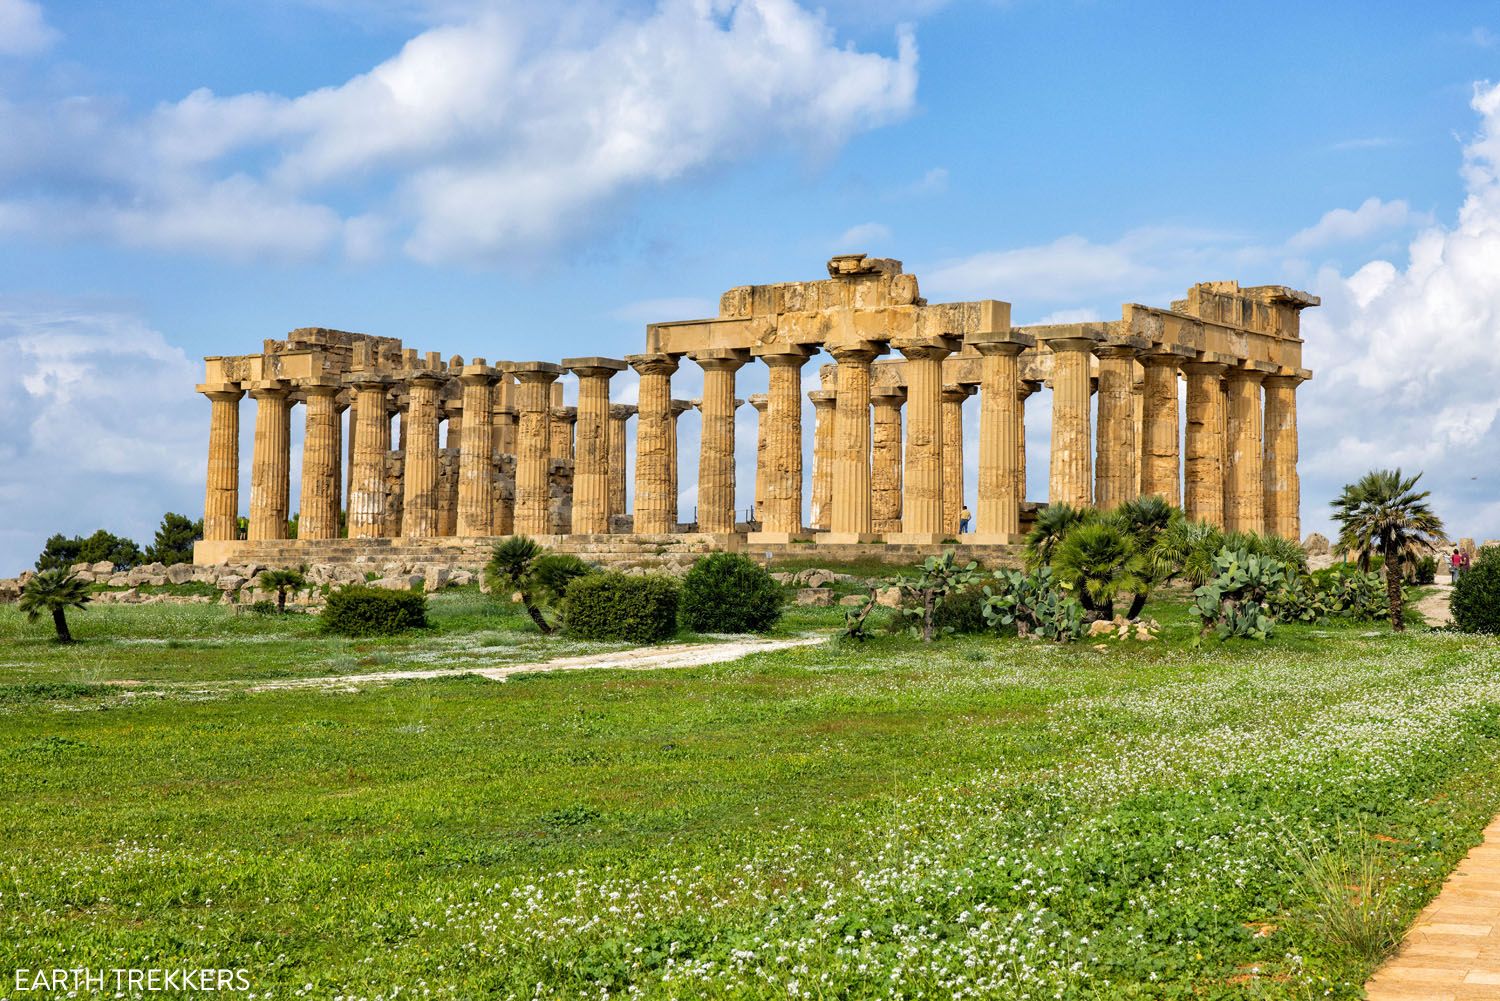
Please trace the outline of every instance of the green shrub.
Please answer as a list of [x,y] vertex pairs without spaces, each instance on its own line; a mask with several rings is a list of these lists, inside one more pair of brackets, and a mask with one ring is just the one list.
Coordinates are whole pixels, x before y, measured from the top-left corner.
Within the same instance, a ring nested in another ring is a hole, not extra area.
[[670,638],[676,633],[680,590],[674,580],[660,575],[634,576],[611,572],[578,577],[568,585],[565,598],[565,624],[568,632],[584,639],[624,641],[635,643],[656,643]]
[[1414,584],[1425,585],[1434,583],[1437,572],[1437,560],[1429,554],[1417,561],[1414,570]]
[[1289,577],[1287,565],[1276,558],[1251,552],[1244,548],[1232,549],[1226,546],[1215,557],[1215,576],[1194,591],[1190,613],[1202,619],[1202,635],[1214,630],[1221,640],[1236,637],[1263,640],[1271,635],[1275,621],[1268,608],[1274,595],[1286,588]]
[[765,632],[774,627],[782,613],[783,590],[764,569],[745,556],[733,553],[717,553],[698,560],[687,574],[682,584],[681,607],[683,624],[696,632],[715,633]]
[[1450,595],[1450,608],[1455,626],[1465,632],[1500,634],[1500,547],[1485,547],[1479,551],[1471,567],[1461,574]]
[[1084,632],[1084,610],[1081,604],[1064,592],[1053,575],[1051,568],[1044,565],[1029,573],[1003,569],[995,572],[992,583],[983,589],[988,597],[983,613],[990,626],[997,631],[1013,629],[1018,637],[1034,636],[1058,642],[1068,642],[1081,638]]
[[331,592],[320,616],[321,629],[325,632],[349,636],[394,635],[410,629],[427,627],[425,594],[409,591],[393,591],[357,585],[352,585]]
[[975,583],[962,588],[945,598],[935,611],[933,617],[933,624],[940,631],[961,634],[974,634],[991,631],[983,610],[989,598],[982,585]]

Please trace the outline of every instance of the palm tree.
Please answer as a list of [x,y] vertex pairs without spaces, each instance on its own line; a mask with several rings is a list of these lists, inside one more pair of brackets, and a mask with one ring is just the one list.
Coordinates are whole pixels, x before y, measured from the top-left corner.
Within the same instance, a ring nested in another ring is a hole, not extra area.
[[1401,583],[1405,566],[1447,540],[1441,520],[1434,514],[1426,500],[1430,493],[1414,489],[1422,474],[1404,478],[1399,468],[1395,470],[1373,470],[1353,484],[1346,485],[1341,495],[1332,502],[1334,520],[1341,526],[1336,547],[1357,559],[1362,568],[1368,568],[1372,554],[1377,552],[1383,557],[1391,621],[1394,631],[1404,631]]
[[1053,552],[1050,566],[1064,587],[1074,592],[1084,608],[1106,619],[1114,619],[1114,600],[1125,592],[1134,595],[1127,618],[1138,618],[1149,592],[1145,559],[1138,553],[1132,536],[1119,520],[1091,520],[1072,528]]
[[530,617],[541,633],[545,635],[553,633],[553,628],[547,621],[533,595],[535,583],[532,576],[533,566],[546,550],[526,536],[517,535],[507,539],[495,546],[490,560],[485,567],[486,581],[493,590],[508,587],[519,594]]
[[296,570],[285,569],[264,571],[260,576],[260,587],[265,588],[274,588],[277,593],[277,613],[284,613],[288,590],[294,592],[308,585],[305,575],[306,565]]
[[1073,527],[1089,519],[1095,515],[1092,509],[1074,507],[1064,502],[1050,503],[1038,511],[1035,522],[1025,541],[1027,566],[1033,569],[1050,563],[1053,553],[1057,546]]
[[24,585],[18,606],[20,611],[26,613],[28,621],[35,622],[45,610],[51,614],[58,641],[65,644],[74,642],[65,617],[66,608],[83,608],[91,599],[88,584],[66,569],[57,568],[39,572]]

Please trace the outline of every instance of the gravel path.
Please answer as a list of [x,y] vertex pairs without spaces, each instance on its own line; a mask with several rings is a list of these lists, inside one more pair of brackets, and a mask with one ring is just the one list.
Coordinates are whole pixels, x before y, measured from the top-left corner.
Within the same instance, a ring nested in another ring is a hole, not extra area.
[[335,676],[283,679],[259,682],[228,682],[223,684],[247,687],[250,692],[304,688],[351,687],[409,679],[437,678],[472,674],[500,682],[514,674],[544,671],[607,670],[639,670],[692,667],[738,660],[750,654],[814,645],[827,641],[827,635],[819,634],[783,639],[745,639],[716,643],[679,644],[652,648],[639,648],[602,654],[560,658],[544,661],[484,668],[476,667],[396,671]]
[[1433,584],[1430,593],[1414,603],[1414,607],[1421,612],[1430,626],[1436,627],[1451,625],[1451,615],[1449,607],[1449,601],[1452,589],[1448,582],[1441,579]]

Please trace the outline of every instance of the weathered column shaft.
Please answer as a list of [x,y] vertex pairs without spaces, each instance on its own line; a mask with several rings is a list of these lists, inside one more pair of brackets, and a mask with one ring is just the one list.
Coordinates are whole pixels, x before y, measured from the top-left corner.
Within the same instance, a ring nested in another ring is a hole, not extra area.
[[1224,424],[1222,405],[1224,397],[1219,383],[1226,367],[1218,363],[1187,362],[1182,365],[1186,380],[1186,433],[1184,475],[1184,507],[1189,517],[1221,527],[1225,525],[1223,486],[1224,481],[1222,429]]
[[885,390],[872,395],[873,411],[872,438],[871,504],[873,531],[880,533],[895,533],[901,530],[902,451],[901,408],[904,401],[904,392]]
[[925,346],[899,348],[906,359],[904,366],[907,385],[905,464],[903,475],[902,534],[936,536],[943,533],[943,470],[944,432],[942,408],[942,359],[951,353],[949,346]]
[[338,489],[341,478],[338,425],[339,417],[336,405],[337,385],[324,386],[310,386],[306,388],[306,414],[298,528],[298,538],[320,540],[337,538],[339,531]]
[[636,412],[634,405],[612,404],[610,409],[608,490],[610,517],[627,514],[627,457],[628,421]]
[[491,398],[496,372],[478,359],[462,370],[464,429],[460,452],[459,486],[456,534],[461,537],[487,536],[491,534],[494,509],[494,463],[492,447],[493,404]]
[[439,517],[439,535],[452,538],[456,534],[459,478],[458,473],[457,455],[461,452],[462,434],[461,400],[456,404],[450,401],[441,402],[442,411],[446,417],[446,433],[443,442],[443,451],[448,454],[449,474],[445,480],[440,480]]
[[1225,526],[1230,531],[1262,532],[1265,526],[1264,508],[1265,486],[1262,462],[1262,418],[1261,384],[1265,374],[1256,371],[1236,368],[1226,373],[1228,407],[1227,420],[1227,491],[1225,503]]
[[754,488],[751,512],[753,521],[763,526],[764,520],[763,505],[766,494],[766,478],[768,470],[768,453],[767,416],[768,396],[764,394],[753,394],[747,399],[757,414],[757,443]]
[[357,396],[354,411],[359,425],[351,435],[355,449],[352,461],[353,469],[349,496],[348,525],[350,538],[372,538],[381,536],[386,514],[385,463],[386,448],[381,431],[382,424],[389,428],[385,407],[386,385],[382,382],[355,383]]
[[831,533],[837,536],[869,535],[873,530],[870,475],[871,458],[870,403],[870,366],[878,350],[862,347],[835,347],[830,350],[838,365],[838,397],[835,407],[835,442],[833,467]]
[[532,536],[549,534],[551,528],[549,471],[550,467],[551,387],[562,369],[546,362],[521,363],[514,370],[519,382],[517,394],[518,421],[517,425],[515,505],[514,534]]
[[1024,443],[1018,444],[1017,438],[1021,427],[1020,410],[1019,357],[1024,344],[983,346],[981,367],[977,524],[978,533],[985,536],[1015,536],[1020,532],[1019,509],[1021,494],[1018,463],[1024,454]]
[[1112,346],[1099,349],[1098,438],[1094,503],[1101,509],[1108,510],[1136,497],[1139,481],[1139,447],[1136,441],[1134,359],[1137,353],[1134,348]]
[[1172,355],[1151,355],[1143,358],[1145,377],[1143,393],[1141,495],[1158,496],[1174,506],[1181,506],[1181,464],[1180,460],[1178,370],[1180,359]]
[[402,422],[409,425],[405,438],[402,508],[402,536],[418,538],[433,537],[439,535],[438,458],[438,394],[441,383],[436,376],[417,375],[411,380],[409,388],[410,401]]
[[674,417],[672,412],[671,377],[678,367],[677,358],[664,354],[634,355],[627,359],[640,376],[638,412],[635,505],[635,531],[639,534],[666,534],[676,530],[676,502],[672,474]]
[[830,528],[833,503],[833,468],[835,460],[837,418],[836,413],[837,391],[820,389],[808,392],[808,396],[814,407],[813,456],[809,527],[823,532]]
[[211,402],[210,428],[205,500],[204,537],[205,541],[232,541],[238,538],[240,401],[243,395],[241,388],[227,385],[217,389],[201,389]]
[[252,462],[250,514],[248,536],[250,540],[286,539],[289,514],[290,432],[290,409],[289,390],[284,388],[261,388],[250,391],[257,405]]
[[609,493],[610,452],[609,445],[610,403],[610,380],[613,372],[623,369],[623,363],[599,358],[567,359],[563,363],[579,380],[572,507],[572,532],[582,534],[603,534],[609,531],[610,504]]
[[1265,379],[1264,455],[1263,460],[1265,530],[1269,533],[1295,541],[1300,540],[1300,483],[1298,469],[1299,448],[1296,409],[1296,389],[1301,380],[1298,376],[1272,375]]
[[762,532],[778,537],[789,538],[802,535],[803,467],[801,369],[806,360],[806,354],[792,353],[762,356],[770,371],[765,417],[766,455],[764,486],[761,497]]
[[963,404],[969,395],[963,387],[949,386],[942,392],[943,431],[943,533],[957,537],[961,527],[961,511],[964,505],[964,459]]
[[698,531],[706,533],[727,534],[735,531],[735,395],[736,373],[743,363],[742,357],[703,352],[694,358],[704,371],[698,493]]
[[1053,353],[1053,414],[1048,503],[1068,503],[1078,508],[1092,504],[1090,401],[1090,354],[1093,343],[1084,339],[1065,338],[1047,341]]

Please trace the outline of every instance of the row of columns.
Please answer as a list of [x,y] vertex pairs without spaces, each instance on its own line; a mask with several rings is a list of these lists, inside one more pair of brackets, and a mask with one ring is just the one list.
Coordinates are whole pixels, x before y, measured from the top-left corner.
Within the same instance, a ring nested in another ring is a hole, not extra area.
[[[619,361],[597,357],[489,366],[480,358],[456,370],[462,403],[445,410],[442,373],[422,370],[407,377],[400,439],[404,457],[399,534],[412,537],[551,533],[549,462],[563,457],[574,462],[572,532],[608,533],[611,515],[625,513],[626,421],[638,415],[634,531],[647,535],[677,530],[676,418],[688,405],[670,395],[680,356],[651,352]],[[1296,536],[1298,506],[1296,376],[1078,336],[1045,337],[1052,359],[1052,429],[1049,500],[1110,508],[1138,494],[1157,495],[1216,525]],[[884,342],[856,341],[825,346],[835,361],[834,388],[810,392],[815,414],[810,525],[803,526],[802,369],[816,348],[777,343],[752,352],[769,368],[769,392],[748,399],[760,415],[755,490],[756,541],[789,541],[815,529],[829,542],[865,542],[879,535],[900,541],[933,543],[957,534],[963,501],[962,406],[975,387],[942,384],[942,362],[959,347],[953,338],[935,337],[894,344],[904,358],[905,387],[871,389],[871,363],[890,347]],[[350,537],[387,535],[386,455],[391,451],[391,376],[358,372],[342,380],[268,381],[249,390],[257,405],[252,465],[249,539],[284,538],[289,510],[289,434],[292,403],[307,405],[299,537],[336,538],[340,528],[343,388],[352,390],[347,502]],[[981,357],[977,524],[980,541],[1009,541],[1019,533],[1025,480],[1024,400],[1038,385],[1021,379],[1019,357],[1034,341],[1014,334],[975,345]],[[735,378],[752,351],[709,348],[689,355],[704,371],[698,505],[699,530],[720,535],[735,531]],[[235,539],[238,497],[239,386],[201,387],[212,403],[204,538]],[[447,417],[449,448],[458,448],[457,496],[446,506],[439,496],[438,423]],[[609,403],[609,380],[628,363],[641,378],[638,407]],[[496,497],[495,454],[515,454],[515,497]],[[566,369],[578,377],[578,407],[563,408],[557,380]],[[1178,370],[1186,380],[1186,442],[1179,448]],[[1098,357],[1098,442],[1091,442],[1093,360]],[[454,525],[441,524],[445,506],[457,511]]]

